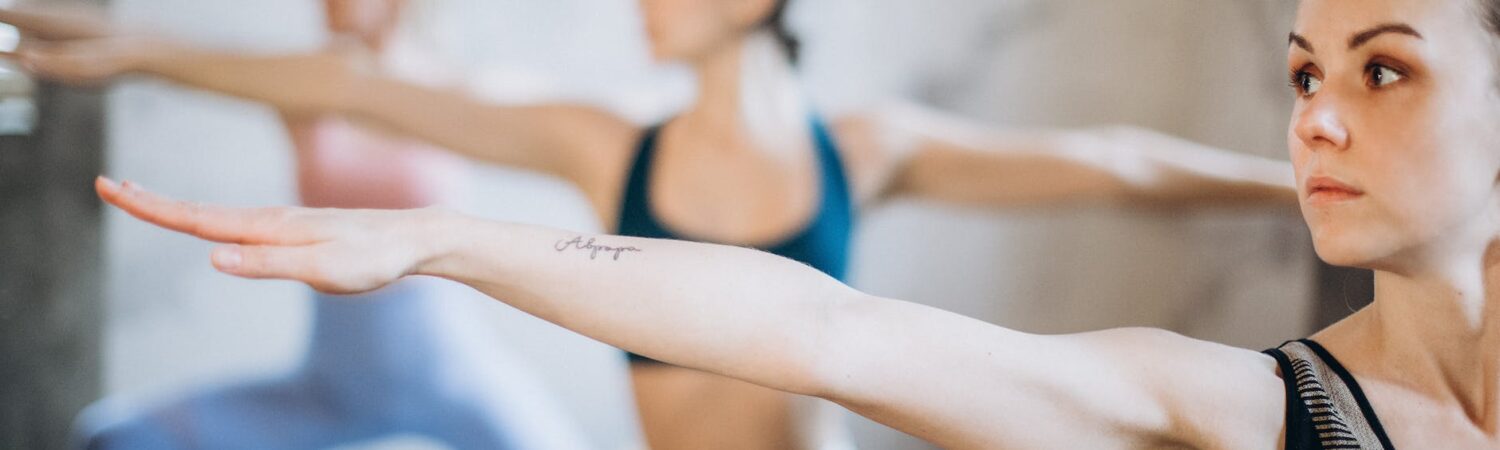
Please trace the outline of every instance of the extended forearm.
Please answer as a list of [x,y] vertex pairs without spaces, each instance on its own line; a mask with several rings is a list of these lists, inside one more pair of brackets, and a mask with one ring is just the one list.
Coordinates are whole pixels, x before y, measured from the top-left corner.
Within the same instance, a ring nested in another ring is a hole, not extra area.
[[888,109],[875,116],[875,124],[884,131],[880,146],[897,161],[889,192],[980,207],[1027,207],[1079,203],[1118,202],[1151,206],[1269,205],[1293,207],[1297,202],[1289,163],[1216,149],[1132,126],[1068,131],[996,130],[920,108],[904,107]]
[[1116,155],[1094,158],[1123,185],[1126,199],[1137,203],[1165,206],[1271,206],[1295,208],[1297,200],[1294,178],[1289,163],[1219,149],[1145,130],[1125,129],[1104,134],[1101,138],[1116,141],[1098,148],[1115,149]]
[[558,105],[522,106],[495,105],[474,99],[463,92],[420,85],[385,75],[370,56],[352,51],[288,55],[260,55],[213,51],[165,41],[140,48],[132,58],[132,71],[166,78],[194,87],[261,102],[295,114],[343,114],[477,159],[530,170],[561,174],[568,165],[567,154],[582,145],[570,139],[625,125],[589,108]]
[[154,39],[140,42],[136,49],[124,52],[132,72],[162,77],[189,86],[255,101],[264,102],[274,107],[296,113],[337,113],[349,107],[359,88],[359,80],[374,69],[355,63],[352,59],[329,54],[262,55],[205,49],[174,41]]
[[480,101],[463,92],[433,88],[378,75],[361,77],[358,95],[351,98],[344,112],[406,135],[413,136],[479,160],[525,169],[560,174],[568,164],[566,156],[581,145],[568,139],[591,132],[600,132],[604,125],[617,125],[601,117],[599,121],[588,121],[597,111],[588,108],[563,105],[509,106]]
[[856,293],[835,280],[801,264],[772,255],[741,248],[670,241],[591,235],[449,217],[440,239],[450,244],[436,246],[435,257],[419,267],[418,272],[463,282],[524,311],[609,344],[674,364],[701,369],[792,392],[815,394],[821,391],[817,365],[821,361],[827,311]]

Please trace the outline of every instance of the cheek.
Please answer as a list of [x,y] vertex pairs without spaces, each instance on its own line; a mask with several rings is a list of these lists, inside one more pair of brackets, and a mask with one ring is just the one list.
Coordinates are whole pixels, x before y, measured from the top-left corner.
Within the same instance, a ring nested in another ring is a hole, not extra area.
[[1380,187],[1377,204],[1380,214],[1412,245],[1422,245],[1457,235],[1487,215],[1494,191],[1495,173],[1493,158],[1483,156],[1474,142],[1466,142],[1462,134],[1444,125],[1442,120],[1424,121],[1415,116],[1408,116],[1416,126],[1392,127],[1383,129],[1399,131],[1380,137],[1390,144],[1374,151],[1367,172],[1371,178],[1367,183]]
[[1294,172],[1299,183],[1303,179],[1303,175],[1308,166],[1310,153],[1294,130],[1288,130],[1287,141],[1288,155],[1293,166]]
[[330,29],[339,30],[345,27],[346,7],[343,0],[330,0],[325,3],[325,20]]
[[[1468,220],[1492,212],[1497,178],[1500,172],[1500,133],[1496,133],[1498,118],[1494,113],[1493,99],[1486,101],[1460,93],[1474,91],[1453,89],[1433,96],[1438,99],[1425,108],[1413,108],[1424,120],[1412,120],[1425,126],[1411,129],[1411,136],[1403,136],[1421,156],[1408,161],[1411,176],[1408,185],[1411,189],[1425,191],[1424,198],[1408,199],[1434,217],[1448,217],[1452,220]],[[1398,167],[1391,170],[1404,170]]]

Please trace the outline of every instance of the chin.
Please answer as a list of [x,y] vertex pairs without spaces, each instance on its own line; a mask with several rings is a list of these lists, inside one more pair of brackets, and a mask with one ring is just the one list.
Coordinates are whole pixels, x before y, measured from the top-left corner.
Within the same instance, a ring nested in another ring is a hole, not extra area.
[[1343,246],[1315,244],[1315,250],[1320,260],[1330,265],[1341,267],[1349,267],[1354,268],[1369,269],[1373,268],[1375,259],[1369,253],[1348,248]]
[[1391,269],[1392,257],[1400,253],[1402,249],[1398,236],[1376,232],[1370,229],[1346,228],[1313,227],[1313,242],[1316,253],[1321,260],[1334,266],[1376,270]]

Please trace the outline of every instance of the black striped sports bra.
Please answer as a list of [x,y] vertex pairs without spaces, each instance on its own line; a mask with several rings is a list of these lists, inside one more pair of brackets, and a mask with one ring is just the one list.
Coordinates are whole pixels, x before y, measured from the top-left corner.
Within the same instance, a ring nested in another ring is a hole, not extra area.
[[1264,351],[1276,359],[1286,387],[1286,450],[1362,449],[1379,450],[1395,450],[1374,411],[1354,377],[1322,346],[1310,339],[1286,342],[1278,348]]

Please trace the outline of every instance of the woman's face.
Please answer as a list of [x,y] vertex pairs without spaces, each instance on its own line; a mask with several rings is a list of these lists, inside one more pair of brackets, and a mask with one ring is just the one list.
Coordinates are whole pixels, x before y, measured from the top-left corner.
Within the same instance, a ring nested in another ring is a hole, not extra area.
[[1304,0],[1290,42],[1288,70],[1298,96],[1288,137],[1304,214],[1320,257],[1332,264],[1392,271],[1425,270],[1457,252],[1481,252],[1497,234],[1497,178],[1500,174],[1500,83],[1497,79],[1495,43],[1470,1],[1363,0],[1354,1]]
[[357,36],[365,38],[380,37],[389,32],[399,20],[399,16],[404,5],[404,0],[324,0],[328,30],[335,34]]
[[645,30],[649,40],[653,57],[660,61],[694,61],[738,39],[757,26],[774,5],[774,0],[641,0],[640,5],[644,18]]

